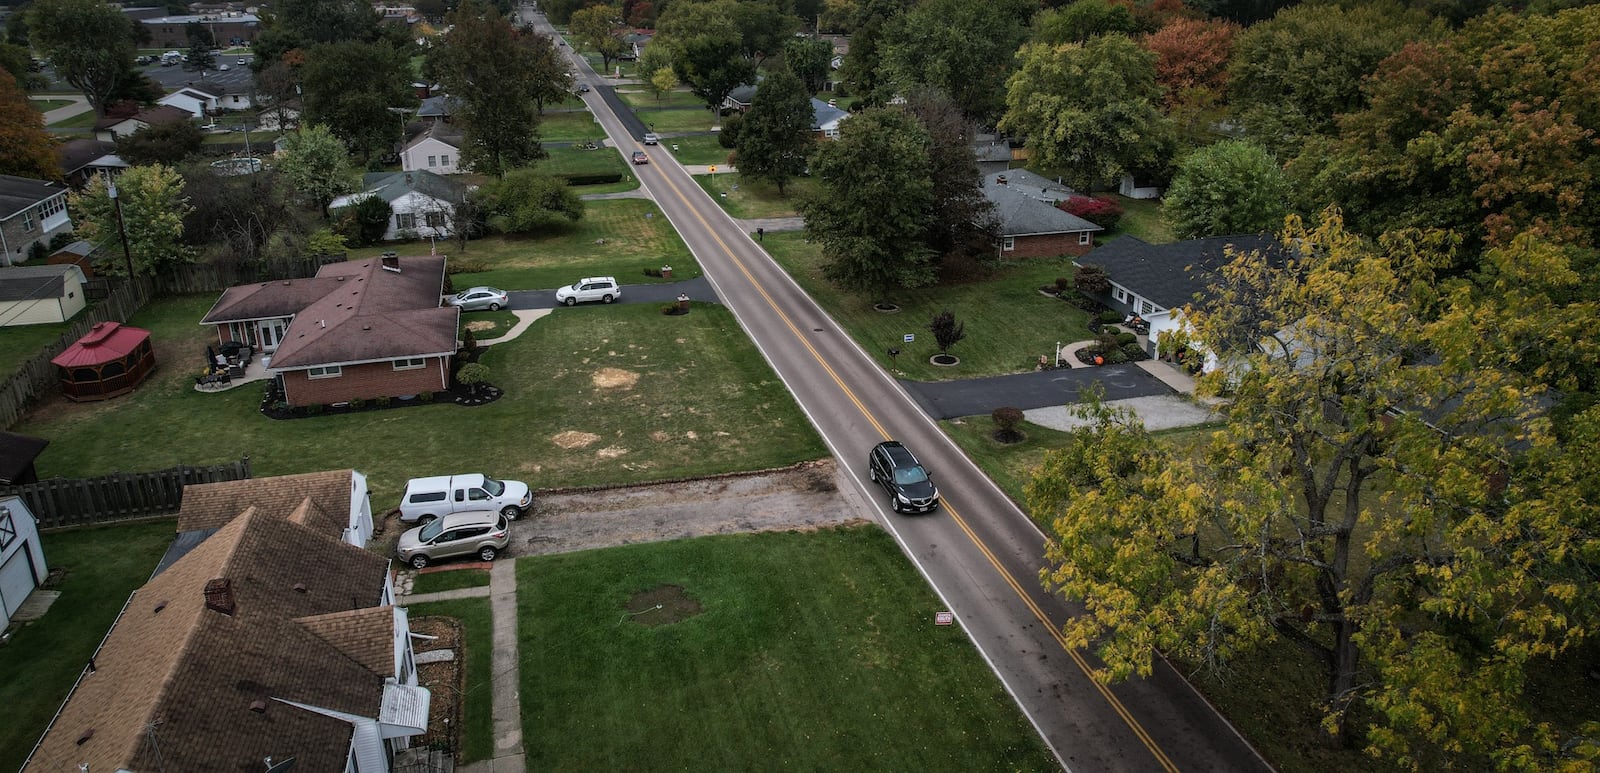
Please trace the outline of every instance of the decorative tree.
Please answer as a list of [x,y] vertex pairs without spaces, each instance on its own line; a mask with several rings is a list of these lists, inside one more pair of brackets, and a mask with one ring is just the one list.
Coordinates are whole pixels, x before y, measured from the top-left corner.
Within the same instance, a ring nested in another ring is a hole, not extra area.
[[457,383],[467,387],[471,396],[477,397],[483,384],[487,382],[491,371],[488,366],[479,362],[472,362],[463,365],[459,368],[456,377]]
[[944,310],[935,315],[927,328],[933,333],[937,345],[941,354],[947,354],[949,348],[965,338],[964,323],[958,322],[952,312],[948,310]]
[[55,156],[54,143],[45,128],[43,117],[29,102],[10,73],[0,69],[0,174],[4,174],[50,180],[60,179],[61,173]]
[[1025,418],[1022,410],[1014,407],[1000,407],[991,412],[991,418],[997,428],[994,437],[996,441],[1009,444],[1019,442],[1024,439],[1024,435],[1018,428]]
[[1107,273],[1103,267],[1097,264],[1085,264],[1078,267],[1074,275],[1074,287],[1081,293],[1087,296],[1102,296],[1110,292],[1112,284]]

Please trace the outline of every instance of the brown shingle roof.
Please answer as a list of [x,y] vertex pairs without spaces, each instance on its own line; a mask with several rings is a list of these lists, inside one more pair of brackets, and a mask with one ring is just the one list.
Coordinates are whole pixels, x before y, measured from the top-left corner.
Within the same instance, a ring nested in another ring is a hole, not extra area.
[[[95,658],[96,671],[82,680],[43,739],[29,769],[40,771],[76,770],[84,762],[93,770],[249,770],[267,756],[295,756],[305,770],[339,770],[344,766],[352,734],[348,723],[280,703],[284,699],[375,718],[382,698],[382,678],[295,620],[375,605],[381,599],[387,560],[290,522],[248,510],[137,591]],[[229,578],[234,605],[231,616],[206,607],[203,590],[212,578]]]
[[335,539],[341,536],[348,520],[353,470],[340,470],[184,486],[177,526],[179,532],[219,528],[234,519],[247,503],[263,514],[286,520],[309,498],[316,506],[297,521]]
[[339,285],[333,278],[324,279],[320,277],[273,281],[227,288],[201,321],[202,324],[218,324],[227,322],[290,317],[331,292]]
[[295,621],[310,632],[380,677],[396,677],[393,641],[394,631],[394,613],[392,607],[384,606],[338,612],[301,618]]
[[312,303],[294,317],[273,357],[272,368],[301,368],[453,353],[456,347],[458,309],[440,306],[445,262],[441,256],[399,257],[400,272],[382,269],[378,258],[325,265],[319,272],[318,279],[332,277],[342,282],[334,291]]

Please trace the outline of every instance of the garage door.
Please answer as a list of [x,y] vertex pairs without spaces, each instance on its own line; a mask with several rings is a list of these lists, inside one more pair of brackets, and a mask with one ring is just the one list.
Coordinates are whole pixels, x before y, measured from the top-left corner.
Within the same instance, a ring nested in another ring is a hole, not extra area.
[[25,542],[20,549],[0,567],[0,599],[4,605],[4,617],[9,619],[35,587],[35,580],[30,561],[28,546]]

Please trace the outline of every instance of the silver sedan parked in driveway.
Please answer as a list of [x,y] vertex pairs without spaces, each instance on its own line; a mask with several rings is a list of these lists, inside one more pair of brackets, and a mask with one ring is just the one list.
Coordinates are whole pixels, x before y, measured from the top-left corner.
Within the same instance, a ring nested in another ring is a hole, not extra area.
[[464,311],[483,310],[497,311],[508,304],[508,294],[504,291],[493,287],[482,286],[474,287],[457,294],[449,301],[450,305],[458,307]]

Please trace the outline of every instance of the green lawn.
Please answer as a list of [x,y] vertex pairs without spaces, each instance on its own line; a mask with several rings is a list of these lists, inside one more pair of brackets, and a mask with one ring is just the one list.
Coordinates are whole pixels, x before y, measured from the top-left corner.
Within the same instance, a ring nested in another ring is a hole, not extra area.
[[796,204],[802,194],[816,189],[817,184],[812,178],[796,178],[788,182],[782,195],[778,193],[777,187],[769,182],[758,180],[746,180],[739,174],[719,174],[713,175],[697,175],[694,180],[704,189],[733,217],[742,219],[751,218],[787,217],[797,216]]
[[683,164],[726,165],[732,150],[721,146],[715,133],[677,137],[664,137],[661,141],[660,149],[654,152],[668,152]]
[[659,109],[673,107],[690,107],[703,110],[705,104],[704,100],[686,89],[681,89],[663,93],[659,97],[643,85],[635,85],[616,89],[617,96],[627,105],[636,109]]
[[[230,131],[222,133],[214,133],[208,132],[204,134],[203,144],[244,144],[246,140],[246,133],[237,131]],[[251,130],[248,136],[248,142],[252,149],[271,150],[273,142],[280,136],[280,132],[270,131],[261,131]]]
[[75,104],[73,100],[43,99],[30,99],[28,103],[41,113]]
[[680,109],[664,110],[640,108],[634,111],[636,116],[655,131],[662,133],[691,132],[709,131],[720,125],[719,120],[710,110],[684,110]]
[[419,573],[414,579],[411,594],[416,595],[468,588],[487,586],[490,581],[489,573],[486,569],[472,568],[458,568]]
[[[539,160],[534,166],[542,173],[553,175],[599,175],[614,173],[622,176],[626,185],[620,188],[613,186],[579,186],[574,189],[577,193],[604,192],[613,192],[617,190],[631,190],[638,187],[638,182],[633,177],[631,167],[616,148],[607,147],[591,150],[586,150],[573,147],[546,147],[547,158]],[[598,140],[604,135],[597,133],[590,138]]]
[[826,455],[826,449],[782,385],[724,307],[699,303],[689,315],[665,317],[654,304],[593,306],[557,310],[514,341],[490,347],[481,359],[507,396],[486,406],[467,408],[445,404],[278,421],[260,415],[261,386],[247,385],[215,395],[194,392],[191,381],[214,334],[196,323],[216,298],[207,294],[153,302],[131,321],[151,331],[161,367],[137,392],[113,401],[79,404],[55,402],[25,418],[14,431],[50,439],[51,445],[37,462],[40,476],[84,477],[111,472],[218,463],[249,454],[258,477],[352,467],[368,474],[375,508],[388,508],[408,478],[469,469],[524,480],[535,488],[616,484],[778,467]]
[[[872,525],[819,531],[720,536],[523,559],[517,562],[524,746],[529,769],[544,770],[1040,770],[1056,769],[1055,760],[960,629],[932,625],[941,604],[887,533]],[[677,586],[701,611],[666,625],[645,625],[649,615],[628,615],[630,599],[663,586]]]
[[[458,252],[454,243],[440,245],[441,252],[450,254],[450,269],[455,290],[486,284],[508,290],[555,289],[582,277],[612,275],[624,284],[666,281],[644,275],[644,270],[672,265],[675,281],[700,275],[700,270],[683,241],[653,202],[639,198],[585,202],[585,218],[558,233],[528,237],[497,236],[472,241],[465,252]],[[389,249],[408,254],[427,254],[429,243],[421,241],[408,246],[391,244],[350,250],[350,257],[368,257]]]
[[1118,196],[1117,200],[1123,206],[1125,214],[1118,224],[1110,233],[1102,234],[1097,241],[1101,243],[1118,235],[1131,234],[1144,241],[1153,244],[1174,242],[1178,240],[1171,228],[1162,216],[1161,203],[1158,199],[1139,200]]
[[[937,286],[897,292],[892,299],[901,311],[887,314],[874,309],[875,298],[835,288],[820,275],[821,246],[805,242],[804,232],[766,233],[763,246],[850,334],[878,363],[900,377],[928,381],[989,376],[1033,370],[1040,356],[1054,354],[1055,344],[1090,339],[1085,312],[1057,298],[1040,294],[1038,288],[1074,274],[1069,258],[1037,259],[1008,263],[983,282]],[[966,337],[949,350],[962,360],[956,367],[940,367],[927,362],[938,351],[928,327],[933,316],[948,309],[964,326]],[[902,353],[893,361],[886,353],[892,346]],[[902,341],[907,333],[916,336],[912,344]]]
[[93,127],[98,118],[94,110],[90,110],[50,124],[48,128],[59,129],[87,129]]
[[[460,321],[460,331],[457,335],[464,335],[465,331],[471,330],[476,340],[494,339],[503,335],[517,323],[517,317],[510,311],[482,311],[463,312]],[[457,289],[465,289],[468,285],[460,285]]]
[[579,112],[548,112],[542,115],[539,126],[540,139],[545,142],[553,142],[595,140],[605,136],[605,132],[595,120],[592,114],[586,111]]
[[44,324],[0,327],[0,380],[7,378],[24,363],[41,352],[42,347],[56,340],[70,327],[70,323],[48,323]]
[[465,638],[462,656],[466,667],[464,706],[463,747],[455,760],[459,763],[488,759],[494,754],[492,704],[492,614],[488,598],[470,598],[443,602],[409,605],[410,617],[435,616],[454,617],[461,621]]
[[8,644],[0,647],[0,704],[6,707],[6,722],[0,722],[0,769],[18,770],[128,599],[130,593],[145,582],[175,534],[173,519],[43,534],[41,541],[48,565],[65,573],[57,589],[62,593],[41,620],[21,626]]

